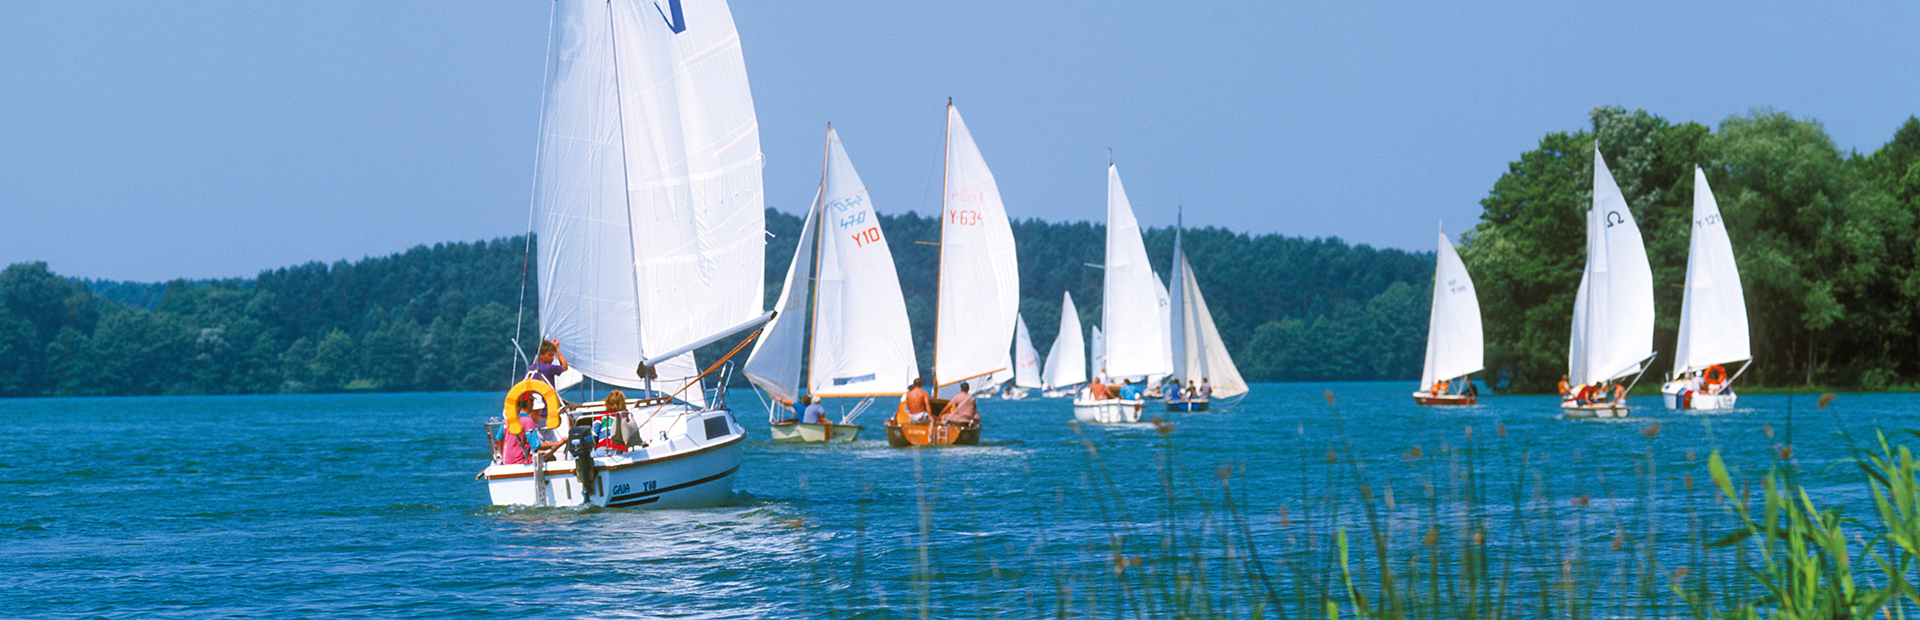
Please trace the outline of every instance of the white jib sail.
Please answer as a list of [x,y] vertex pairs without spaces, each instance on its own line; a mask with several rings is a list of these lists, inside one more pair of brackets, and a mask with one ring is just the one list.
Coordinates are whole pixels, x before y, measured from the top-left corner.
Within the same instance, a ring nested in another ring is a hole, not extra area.
[[1107,378],[1163,375],[1172,371],[1163,301],[1164,291],[1148,261],[1140,231],[1115,166],[1109,164],[1106,244],[1103,289],[1102,323],[1108,337],[1105,373]]
[[1013,360],[1014,364],[1014,386],[1024,388],[1038,388],[1042,386],[1040,362],[1037,351],[1033,345],[1024,318],[1017,315]]
[[1480,310],[1475,289],[1464,264],[1444,232],[1438,234],[1439,242],[1437,252],[1428,340],[1420,387],[1424,390],[1443,380],[1449,380],[1481,370],[1484,366],[1484,341]]
[[1094,380],[1105,382],[1113,381],[1114,377],[1107,369],[1108,356],[1106,338],[1098,325],[1093,325],[1090,330],[1089,341]]
[[1730,240],[1704,172],[1696,166],[1692,227],[1686,280],[1680,319],[1674,370],[1676,374],[1700,370],[1713,365],[1740,361],[1752,358],[1748,320],[1742,287]]
[[1197,385],[1204,381],[1210,386],[1212,396],[1226,398],[1246,393],[1249,387],[1241,376],[1215,326],[1190,264],[1186,259],[1177,234],[1176,239],[1172,312],[1173,318],[1174,363],[1173,378],[1183,387],[1190,381]]
[[1654,316],[1651,271],[1642,240],[1628,205],[1607,167],[1596,145],[1594,152],[1594,183],[1592,207],[1587,214],[1587,262],[1578,295],[1570,345],[1569,378],[1573,384],[1590,384],[1637,373],[1641,363],[1652,355]]
[[674,16],[631,1],[561,3],[555,10],[554,54],[544,106],[535,191],[543,335],[560,340],[570,362],[588,376],[617,386],[643,385],[638,369],[644,359],[723,331],[759,314],[762,304],[764,218],[758,130],[737,33],[725,3],[715,0],[683,0]]
[[749,381],[772,396],[790,401],[797,401],[802,383],[802,365],[805,354],[805,340],[809,319],[807,312],[815,259],[814,246],[817,217],[820,211],[820,196],[818,192],[805,220],[797,242],[795,255],[789,267],[775,311],[776,317],[766,326],[741,370]]
[[957,110],[949,103],[938,290],[934,374],[939,385],[948,385],[997,371],[1007,363],[1006,345],[1011,341],[1019,299],[1019,272],[1010,223],[993,177]]
[[889,247],[867,191],[853,167],[835,131],[830,129],[822,201],[812,354],[808,381],[811,394],[827,397],[901,395],[918,372],[905,305]]
[[1045,361],[1041,380],[1048,389],[1056,389],[1087,381],[1087,362],[1083,352],[1087,350],[1077,312],[1069,293],[1063,293],[1062,311],[1059,330]]

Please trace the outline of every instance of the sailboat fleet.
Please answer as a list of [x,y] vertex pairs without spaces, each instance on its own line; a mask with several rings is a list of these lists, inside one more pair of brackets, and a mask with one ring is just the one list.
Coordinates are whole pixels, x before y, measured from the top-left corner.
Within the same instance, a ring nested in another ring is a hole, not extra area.
[[[871,200],[834,128],[827,129],[821,178],[773,311],[762,311],[764,220],[758,130],[736,30],[723,0],[677,0],[670,13],[628,1],[556,3],[531,220],[537,236],[541,341],[564,345],[563,374],[543,370],[548,355],[506,396],[501,417],[488,425],[496,453],[481,475],[495,505],[673,508],[716,505],[728,499],[747,435],[724,398],[735,355],[752,342],[742,373],[770,402],[772,438],[782,441],[853,441],[861,436],[857,418],[878,400],[900,397],[919,384],[919,368],[893,255]],[[1019,272],[1008,214],[992,174],[955,106],[947,102],[930,410],[909,412],[906,397],[883,424],[890,445],[979,444],[983,425],[973,411],[973,389],[1018,399],[1034,388],[1047,397],[1071,396],[1074,421],[1098,424],[1137,423],[1158,389],[1170,411],[1202,411],[1236,402],[1250,390],[1218,334],[1177,224],[1169,285],[1153,269],[1116,166],[1107,166],[1107,219],[1100,316],[1087,338],[1071,294],[1062,293],[1058,335],[1042,359],[1019,312]],[[1562,410],[1569,416],[1619,417],[1630,411],[1623,397],[1653,361],[1653,281],[1638,226],[1596,143],[1591,206],[1585,211],[1586,257],[1572,315]],[[1696,167],[1691,241],[1674,370],[1660,390],[1669,409],[1727,409],[1737,401],[1724,366],[1752,359],[1744,298],[1728,235],[1704,172]],[[1478,397],[1470,376],[1485,366],[1480,310],[1471,277],[1443,231],[1439,234],[1427,345],[1417,404],[1473,405]],[[567,404],[558,391],[588,380],[609,390],[602,398]],[[701,364],[692,350],[738,338],[728,356]],[[861,400],[831,420],[822,399]]]

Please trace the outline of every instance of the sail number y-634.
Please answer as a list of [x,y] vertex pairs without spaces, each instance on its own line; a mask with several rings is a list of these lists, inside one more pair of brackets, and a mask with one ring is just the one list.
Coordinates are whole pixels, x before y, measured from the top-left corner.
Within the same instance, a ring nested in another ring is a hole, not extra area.
[[948,211],[948,223],[951,224],[965,226],[972,226],[981,224],[983,220],[982,216],[978,211],[967,209],[956,209]]

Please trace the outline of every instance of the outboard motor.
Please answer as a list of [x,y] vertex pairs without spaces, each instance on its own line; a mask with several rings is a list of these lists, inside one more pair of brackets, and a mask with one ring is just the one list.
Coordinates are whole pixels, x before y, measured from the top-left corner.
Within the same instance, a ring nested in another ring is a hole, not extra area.
[[597,486],[597,473],[594,468],[592,453],[596,446],[597,439],[591,425],[575,425],[569,430],[568,446],[575,458],[575,474],[581,485],[583,494],[588,497],[595,495]]

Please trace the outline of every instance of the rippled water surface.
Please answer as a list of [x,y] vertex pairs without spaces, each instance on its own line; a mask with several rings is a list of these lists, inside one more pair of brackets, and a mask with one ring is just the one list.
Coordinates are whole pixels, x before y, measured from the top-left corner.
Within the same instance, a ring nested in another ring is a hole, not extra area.
[[[1314,599],[1336,567],[1324,540],[1342,526],[1359,535],[1374,522],[1391,549],[1418,546],[1423,532],[1478,514],[1497,553],[1560,555],[1595,581],[1639,573],[1630,561],[1606,559],[1619,540],[1641,541],[1656,560],[1679,564],[1722,513],[1705,487],[1704,456],[1718,448],[1741,477],[1766,472],[1792,433],[1793,466],[1821,503],[1859,507],[1867,491],[1846,459],[1875,441],[1874,430],[1920,428],[1913,394],[1843,395],[1822,411],[1811,395],[1746,395],[1733,413],[1688,415],[1660,411],[1656,397],[1636,397],[1636,417],[1623,421],[1563,421],[1549,397],[1488,397],[1477,407],[1444,409],[1414,407],[1409,384],[1263,384],[1233,410],[1166,415],[1169,434],[1149,424],[1074,429],[1065,400],[987,401],[982,446],[907,450],[887,447],[873,415],[861,442],[828,446],[767,444],[765,415],[752,391],[733,392],[734,407],[751,434],[731,505],[699,511],[491,509],[476,474],[489,456],[480,423],[499,410],[495,393],[0,400],[0,413],[22,430],[0,446],[0,488],[6,489],[3,616],[649,617],[992,617],[1155,615],[1173,604],[1169,584],[1154,582],[1155,562],[1219,559],[1213,609],[1233,617],[1262,596],[1285,605]],[[1519,588],[1535,564],[1513,562]]]

